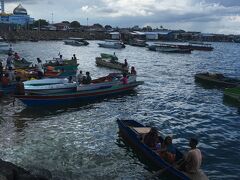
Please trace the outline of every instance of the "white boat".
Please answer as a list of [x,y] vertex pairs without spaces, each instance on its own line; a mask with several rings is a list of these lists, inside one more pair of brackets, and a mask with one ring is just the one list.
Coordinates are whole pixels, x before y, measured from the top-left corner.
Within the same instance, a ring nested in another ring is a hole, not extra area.
[[76,91],[77,87],[77,83],[74,82],[69,84],[68,79],[59,79],[55,78],[51,79],[52,78],[47,78],[45,79],[35,80],[25,81],[24,84],[25,92],[28,94],[51,94]]
[[0,53],[5,53],[3,54],[12,53],[13,52],[12,47],[12,45],[8,43],[7,44],[1,36],[0,39]]
[[155,43],[155,44],[148,46],[148,49],[152,51],[155,51],[169,53],[191,53],[192,50],[194,50],[188,47],[184,47],[179,45],[162,43]]
[[[52,78],[54,79],[48,78],[44,79],[36,80],[25,81],[24,84],[25,92],[28,94],[35,94],[42,95],[51,94],[62,93],[78,91],[89,91],[99,89],[103,89],[113,87],[111,86],[122,84],[121,80],[123,76],[122,75],[121,73],[112,73],[107,76],[102,77],[94,80],[89,84],[78,84],[75,82],[70,83],[69,84],[68,79],[62,79]],[[128,83],[131,83],[136,81],[136,75],[129,75],[128,78]]]
[[123,42],[114,40],[106,40],[106,41],[102,43],[98,43],[99,47],[110,48],[118,49],[125,48],[125,46]]
[[[109,88],[115,85],[117,85],[122,84],[121,80],[123,76],[121,73],[111,73],[107,76],[106,76],[93,80],[92,81],[90,84],[81,84],[77,86],[77,91],[87,91],[99,89]],[[136,82],[136,75],[133,75],[129,74],[128,77],[128,83]]]
[[89,44],[85,39],[81,38],[74,38],[70,37],[69,39],[64,40],[64,42],[66,45],[79,46],[85,46]]

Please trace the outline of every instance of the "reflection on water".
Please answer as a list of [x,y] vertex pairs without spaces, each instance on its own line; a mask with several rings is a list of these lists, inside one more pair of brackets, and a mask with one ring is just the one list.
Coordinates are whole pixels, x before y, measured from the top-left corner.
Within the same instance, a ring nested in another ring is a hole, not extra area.
[[134,119],[146,125],[156,126],[164,134],[174,134],[174,142],[183,152],[187,150],[189,137],[196,136],[200,139],[200,147],[204,155],[203,168],[211,179],[238,179],[240,175],[240,166],[238,161],[240,154],[239,150],[240,144],[239,106],[230,105],[223,101],[223,91],[219,89],[206,88],[194,82],[194,74],[198,72],[222,72],[229,76],[240,77],[240,64],[238,56],[240,44],[222,43],[213,44],[215,49],[211,52],[205,52],[195,51],[191,54],[167,54],[149,51],[144,48],[127,46],[124,50],[117,50],[98,48],[97,41],[91,41],[89,46],[83,47],[66,46],[60,41],[47,42],[41,41],[37,43],[25,42],[14,44],[15,49],[28,60],[34,62],[37,56],[44,60],[56,57],[59,51],[63,54],[64,58],[69,58],[75,53],[78,59],[79,68],[84,71],[90,71],[93,78],[105,75],[113,71],[105,68],[99,68],[95,66],[95,57],[102,53],[111,53],[115,52],[121,62],[127,57],[129,63],[135,66],[140,80],[146,81],[144,85],[138,87],[133,94],[104,99],[88,104],[51,108],[27,108],[17,100],[13,106],[13,99],[8,97],[0,99],[0,157],[23,166],[31,165],[49,169],[55,177],[66,179],[113,179],[121,178],[130,179],[146,179],[152,174],[139,160],[132,150],[120,142],[118,136],[117,118]]

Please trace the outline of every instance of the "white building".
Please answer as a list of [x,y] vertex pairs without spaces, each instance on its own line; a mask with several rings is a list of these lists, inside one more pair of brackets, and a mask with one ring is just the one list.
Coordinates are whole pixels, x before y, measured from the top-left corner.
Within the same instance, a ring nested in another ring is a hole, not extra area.
[[108,33],[111,35],[111,39],[116,40],[122,39],[121,38],[121,34],[118,32],[110,32],[112,33]]

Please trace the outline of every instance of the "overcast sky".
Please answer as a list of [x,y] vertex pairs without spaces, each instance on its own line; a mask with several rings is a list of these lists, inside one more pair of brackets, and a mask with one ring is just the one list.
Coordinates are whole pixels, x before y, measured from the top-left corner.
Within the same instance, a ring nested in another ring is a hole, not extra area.
[[15,7],[20,3],[26,8],[31,17],[37,19],[41,18],[46,19],[50,22],[52,21],[52,16],[54,22],[60,22],[64,20],[72,21],[75,20],[79,21],[81,24],[86,25],[88,20],[88,24],[99,23],[103,25],[109,24],[115,27],[117,26],[122,27],[131,27],[138,24],[141,27],[148,25],[155,27],[160,27],[161,25],[165,28],[172,29],[181,29],[189,31],[199,31],[209,33],[240,34],[240,0],[17,0],[5,0],[5,10],[8,12],[12,12]]

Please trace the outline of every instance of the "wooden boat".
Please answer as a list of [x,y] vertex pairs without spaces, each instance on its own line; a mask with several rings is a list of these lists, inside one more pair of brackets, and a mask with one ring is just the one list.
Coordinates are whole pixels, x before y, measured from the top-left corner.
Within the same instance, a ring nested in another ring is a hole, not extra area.
[[[109,75],[95,79],[91,81],[91,84],[81,84],[77,86],[77,91],[84,91],[100,89],[108,88],[113,86],[122,84],[121,80],[123,77],[124,76],[120,73],[110,73]],[[131,83],[136,82],[136,75],[133,75],[129,74],[128,77],[128,83]]]
[[15,97],[22,101],[25,105],[32,107],[47,106],[54,106],[69,105],[83,103],[96,100],[96,99],[124,93],[128,92],[132,90],[139,85],[143,85],[143,81],[136,81],[136,82],[125,84],[118,85],[107,88],[94,90],[90,91],[79,91],[66,93],[49,95],[16,95]]
[[114,40],[106,40],[106,41],[102,43],[98,43],[99,47],[107,48],[111,48],[118,49],[125,48],[125,46],[123,42]]
[[60,66],[49,66],[45,67],[45,69],[44,76],[49,77],[55,77],[62,78],[71,76],[75,76],[77,71],[78,65],[64,65]]
[[224,91],[224,96],[233,100],[235,100],[235,101],[240,103],[240,87],[236,87],[234,88],[226,88]]
[[155,51],[167,53],[191,53],[193,49],[186,47],[184,47],[184,48],[178,45],[170,44],[156,43],[156,44],[148,46],[148,49],[152,51]]
[[207,51],[212,51],[214,49],[211,44],[202,42],[197,42],[191,41],[193,42],[189,42],[188,47],[194,50]]
[[14,67],[17,68],[28,68],[32,63],[28,61],[23,58],[24,59],[18,60],[14,59],[13,62]]
[[115,69],[122,70],[120,71],[125,71],[127,72],[129,68],[130,67],[126,66],[128,67],[124,66],[124,64],[117,61],[114,61],[110,59],[104,59],[100,57],[96,57],[96,61],[95,61],[97,66],[101,66],[110,68]]
[[[51,60],[46,60],[46,63],[42,65],[45,67],[50,66],[60,66],[60,62],[59,64],[58,58],[54,58]],[[77,60],[70,60],[64,59],[62,64],[61,65],[64,66],[77,65]]]
[[76,91],[77,87],[77,84],[75,83],[70,83],[69,84],[68,79],[46,78],[47,79],[34,80],[26,81],[24,82],[24,86],[26,94],[51,94],[58,93],[71,92]]
[[71,37],[68,39],[64,40],[64,44],[68,45],[77,46],[87,46],[89,44],[85,39],[81,38],[75,38]]
[[[139,123],[133,120],[117,120],[119,131],[120,136],[121,136],[126,144],[130,145],[139,156],[146,163],[152,168],[150,169],[157,170],[164,169],[172,178],[169,179],[180,179],[184,180],[197,179],[196,176],[200,176],[205,178],[203,179],[207,179],[206,175],[201,171],[198,173],[190,176],[175,168],[170,164],[163,159],[154,151],[142,142],[141,139],[142,135],[149,132],[150,131],[150,127],[146,127]],[[176,161],[178,161],[183,158],[183,154],[177,149],[176,157]]]
[[100,54],[101,56],[101,58],[105,59],[109,59],[117,61],[118,59],[118,57],[114,54],[115,55],[110,54],[102,53]]
[[129,44],[132,46],[145,47],[147,45],[145,40],[141,40],[141,39],[134,38],[133,40],[130,40]]
[[199,73],[195,75],[195,81],[204,84],[214,86],[225,88],[226,87],[236,87],[236,86],[240,85],[240,79],[234,78],[226,77],[222,74],[216,73],[210,73],[206,72],[208,73]]

